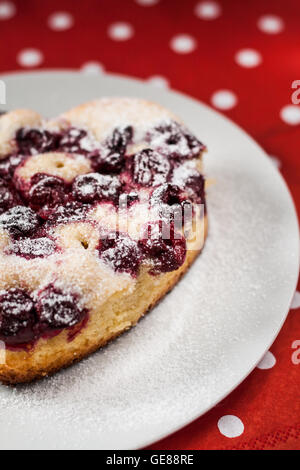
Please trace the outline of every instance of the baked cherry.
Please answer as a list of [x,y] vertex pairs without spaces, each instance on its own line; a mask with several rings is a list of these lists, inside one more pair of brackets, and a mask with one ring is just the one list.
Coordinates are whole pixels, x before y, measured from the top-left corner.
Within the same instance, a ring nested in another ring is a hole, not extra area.
[[154,204],[166,204],[170,206],[181,203],[183,199],[182,196],[182,192],[178,186],[170,183],[165,183],[165,184],[159,186],[159,187],[155,188],[151,196],[151,203]]
[[82,202],[87,203],[92,203],[96,201],[105,200],[113,201],[115,203],[118,201],[120,193],[121,193],[122,185],[118,177],[114,176],[101,174],[97,173],[89,173],[91,174],[81,175],[75,178],[72,189],[72,193],[75,199]]
[[125,156],[127,145],[131,142],[133,135],[133,130],[131,126],[128,126],[124,128],[116,128],[113,132],[111,137],[107,139],[106,144],[106,152],[100,154],[94,158],[94,165],[97,171],[104,174],[116,174],[121,172],[125,165]]
[[205,180],[202,174],[198,173],[198,172],[194,174],[190,175],[187,179],[185,183],[186,189],[190,196],[194,201],[195,202],[199,204],[204,202],[205,196]]
[[40,210],[44,208],[50,208],[55,206],[64,202],[66,196],[65,194],[66,190],[64,181],[61,178],[41,173],[36,173],[31,179],[31,187],[28,194],[28,200],[31,207],[36,210]]
[[126,208],[130,207],[134,203],[139,201],[139,195],[134,191],[130,191],[132,192],[121,194],[119,198],[119,206],[122,208]]
[[184,263],[186,255],[186,241],[181,235],[175,232],[173,223],[167,224],[164,221],[160,220],[155,222],[149,222],[144,229],[143,237],[139,241],[139,245],[144,255],[152,261],[154,266],[149,273],[154,274],[158,274],[164,272],[170,272],[176,270]]
[[19,344],[29,342],[34,338],[33,327],[36,321],[36,313],[33,300],[31,298],[28,293],[21,289],[17,288],[10,288],[12,289],[0,292],[0,338],[9,344],[10,343]]
[[159,214],[162,219],[165,219],[170,222],[174,220],[175,227],[178,229],[182,228],[185,223],[191,218],[192,214],[192,205],[190,201],[186,199],[185,194],[178,186],[170,183],[166,183],[154,189],[150,199],[151,205],[159,207]]
[[18,196],[10,186],[4,180],[0,178],[0,214],[1,214],[7,211],[7,210],[20,203],[20,200]]
[[80,221],[85,219],[86,213],[89,209],[91,205],[84,204],[77,201],[67,202],[64,206],[56,206],[52,212],[49,215],[47,222],[48,225],[62,224],[65,223]]
[[203,144],[183,126],[174,121],[170,121],[170,122],[162,124],[156,127],[149,133],[148,138],[151,146],[176,159],[187,159],[196,157],[205,148]]
[[108,264],[116,271],[121,273],[124,272],[130,274],[131,276],[136,277],[142,260],[142,256],[137,243],[128,236],[128,235],[117,232],[116,233],[108,234],[106,238],[101,239],[98,246],[98,251],[101,258],[104,262]]
[[23,155],[31,155],[53,151],[57,149],[59,138],[58,134],[52,133],[46,130],[32,129],[21,128],[17,131],[16,138],[19,153]]
[[0,161],[0,177],[8,181],[11,181],[13,177],[15,170],[25,158],[25,157],[26,156],[13,154]]
[[42,258],[54,254],[56,250],[56,245],[54,241],[47,237],[41,237],[39,238],[29,238],[17,240],[14,244],[10,246],[9,252],[27,259]]
[[132,140],[133,136],[133,128],[130,126],[126,126],[128,127],[118,128],[114,129],[112,136],[108,139],[107,144],[108,147],[110,151],[125,154],[127,146]]
[[94,166],[97,171],[103,174],[116,174],[120,173],[125,165],[125,155],[117,152],[112,152],[105,154],[99,154],[95,160],[94,158]]
[[36,213],[31,209],[27,207],[23,206],[16,206],[3,213],[0,217],[0,224],[3,228],[7,229],[14,238],[26,237],[32,235],[40,226],[40,220]]
[[87,133],[85,130],[74,128],[72,127],[66,131],[62,134],[59,143],[59,151],[69,153],[73,153],[86,154],[90,151],[87,145],[88,139]]
[[132,159],[131,165],[131,169],[133,182],[142,186],[155,186],[163,183],[166,181],[171,169],[169,162],[165,156],[151,149],[145,149],[140,152],[134,155]]
[[63,290],[51,284],[44,289],[39,295],[36,307],[37,312],[40,323],[52,329],[60,329],[73,326],[80,322],[87,313],[87,308],[82,307],[79,296],[73,292],[68,290]]

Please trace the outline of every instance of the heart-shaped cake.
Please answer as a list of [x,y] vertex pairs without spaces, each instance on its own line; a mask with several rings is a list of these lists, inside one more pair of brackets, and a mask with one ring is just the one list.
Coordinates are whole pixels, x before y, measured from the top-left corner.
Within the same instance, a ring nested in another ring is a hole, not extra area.
[[169,291],[186,271],[203,247],[207,229],[204,180],[200,161],[205,147],[171,112],[154,103],[132,98],[104,98],[75,108],[55,119],[46,121],[38,113],[28,110],[17,110],[0,115],[0,331],[1,349],[0,380],[6,383],[25,382],[48,375],[86,356],[131,327]]

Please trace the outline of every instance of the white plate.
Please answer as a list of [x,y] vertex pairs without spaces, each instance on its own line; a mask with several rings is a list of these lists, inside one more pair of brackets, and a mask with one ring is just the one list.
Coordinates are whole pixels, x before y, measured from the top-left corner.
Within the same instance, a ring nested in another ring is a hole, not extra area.
[[208,190],[208,205],[210,225],[209,236],[204,252],[178,286],[135,328],[105,348],[79,364],[41,382],[15,388],[0,387],[1,448],[98,449],[140,448],[155,441],[182,427],[208,410],[235,388],[252,370],[275,339],[288,311],[298,276],[299,236],[296,215],[290,195],[283,180],[261,148],[243,131],[226,119],[202,104],[177,93],[162,91],[138,81],[114,76],[90,76],[69,72],[45,72],[1,77],[7,82],[7,108],[30,107],[50,117],[84,101],[105,95],[137,96],[157,101],[181,115],[188,125],[208,146],[209,152],[205,159],[206,173],[217,182]]

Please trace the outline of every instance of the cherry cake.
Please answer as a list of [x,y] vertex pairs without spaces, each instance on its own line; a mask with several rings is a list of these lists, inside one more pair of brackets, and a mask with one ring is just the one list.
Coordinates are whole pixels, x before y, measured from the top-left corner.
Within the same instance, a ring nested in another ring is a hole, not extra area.
[[27,382],[50,374],[86,356],[130,328],[169,291],[186,271],[203,247],[207,229],[205,198],[205,184],[201,162],[205,147],[177,117],[159,105],[138,99],[118,98],[105,98],[76,107],[53,120],[45,120],[35,112],[28,110],[17,110],[0,115],[0,339],[5,358],[0,365],[0,380],[5,383]]

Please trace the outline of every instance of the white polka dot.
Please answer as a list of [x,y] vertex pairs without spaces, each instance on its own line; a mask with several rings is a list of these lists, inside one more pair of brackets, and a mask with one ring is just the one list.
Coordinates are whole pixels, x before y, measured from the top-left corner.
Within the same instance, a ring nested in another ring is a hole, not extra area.
[[274,355],[269,351],[268,351],[262,359],[257,366],[258,369],[264,370],[271,369],[276,363],[276,359]]
[[258,28],[265,33],[270,34],[277,34],[281,32],[284,28],[284,24],[283,20],[279,17],[274,15],[265,15],[261,17],[260,17],[257,23]]
[[116,22],[118,23],[114,23],[109,27],[108,32],[109,37],[114,40],[119,41],[124,41],[130,39],[134,34],[134,30],[132,26],[128,23],[122,22]]
[[149,77],[147,81],[152,85],[159,88],[165,89],[169,87],[169,83],[167,79],[166,78],[162,76],[156,75],[157,76],[153,76]]
[[59,31],[63,31],[69,29],[73,26],[74,22],[73,16],[70,13],[66,12],[57,12],[53,14],[48,18],[48,25],[52,30]]
[[300,124],[300,106],[296,105],[286,105],[281,109],[280,114],[281,119],[286,123],[292,125],[296,125]]
[[280,159],[276,158],[278,157],[270,156],[270,159],[275,168],[280,169],[282,165]]
[[89,75],[96,75],[100,74],[104,72],[104,68],[102,64],[98,62],[94,61],[90,61],[85,63],[84,63],[81,68],[81,71],[86,74]]
[[137,3],[142,6],[152,6],[158,4],[160,0],[135,0],[136,2]]
[[293,299],[291,305],[291,309],[295,309],[300,308],[300,292],[298,291],[296,291]]
[[238,52],[235,57],[236,62],[242,67],[251,68],[258,66],[262,61],[262,57],[260,53],[253,49],[243,49]]
[[221,15],[221,7],[217,2],[211,1],[204,1],[206,2],[201,2],[196,5],[195,10],[195,15],[200,18],[206,20],[213,20],[217,18]]
[[21,66],[26,67],[34,67],[40,65],[43,61],[43,55],[39,50],[35,49],[25,49],[21,51],[20,52],[17,57],[17,61]]
[[181,54],[185,54],[193,52],[197,46],[196,40],[191,36],[186,34],[182,34],[174,37],[171,41],[170,46],[174,52],[180,53]]
[[227,110],[233,108],[237,103],[237,97],[232,91],[228,90],[219,90],[212,95],[211,100],[212,104],[217,108],[223,110]]
[[233,415],[226,415],[219,419],[218,424],[218,426],[220,433],[229,438],[234,438],[239,436],[243,434],[244,430],[244,426],[242,421],[237,417]]
[[15,15],[16,11],[16,7],[15,7],[14,3],[7,1],[2,1],[4,2],[0,2],[0,21],[2,20],[6,20],[11,18]]

